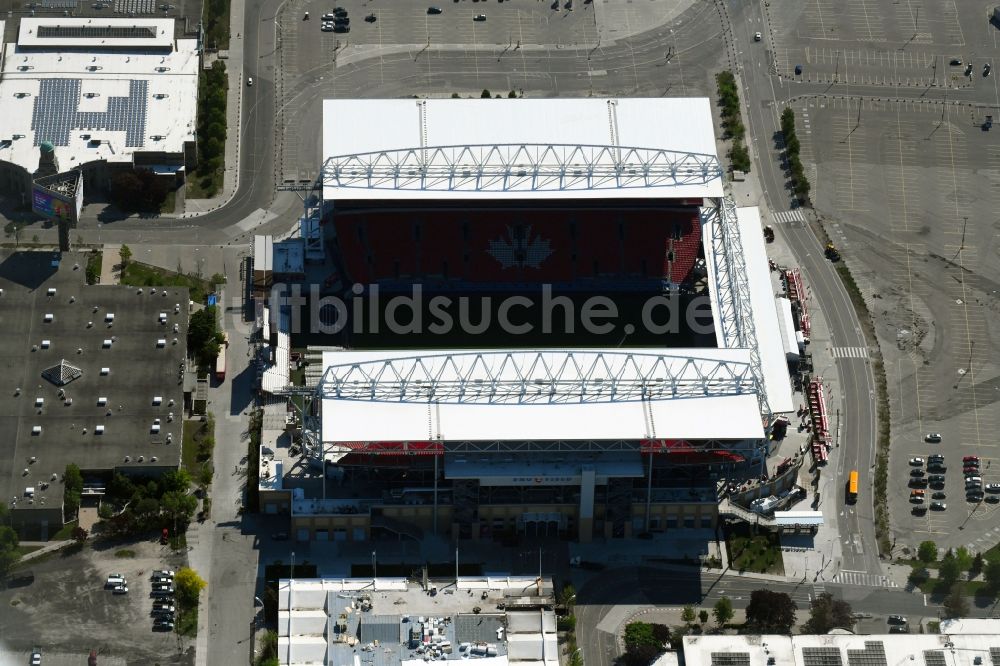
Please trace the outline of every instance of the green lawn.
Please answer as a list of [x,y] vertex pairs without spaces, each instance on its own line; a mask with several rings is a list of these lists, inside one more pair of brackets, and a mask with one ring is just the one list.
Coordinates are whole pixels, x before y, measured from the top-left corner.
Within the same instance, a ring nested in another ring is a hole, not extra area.
[[163,286],[186,287],[190,290],[190,299],[196,303],[203,304],[211,287],[207,281],[192,275],[180,274],[170,271],[138,262],[132,260],[122,273],[121,283],[133,286]]
[[197,441],[204,430],[205,422],[198,421],[184,420],[183,427],[182,464],[185,470],[195,479],[201,466],[197,459],[198,449],[198,445]]
[[177,610],[177,617],[175,625],[175,630],[178,634],[192,638],[197,637],[198,623],[198,604],[192,608],[180,607]]
[[135,551],[130,549],[119,549],[113,554],[117,558],[134,558],[136,555]]
[[49,538],[52,540],[67,540],[71,538],[72,531],[77,527],[77,521],[71,521],[65,525],[58,531]]
[[777,574],[782,575],[784,572],[779,539],[776,535],[764,534],[753,536],[746,534],[733,534],[727,541],[731,567],[740,571]]
[[16,549],[16,553],[19,559],[20,558],[28,554],[39,550],[42,546],[29,546],[19,545]]
[[168,191],[163,203],[160,206],[159,212],[162,214],[167,213],[174,213],[176,205],[176,189],[172,189]]

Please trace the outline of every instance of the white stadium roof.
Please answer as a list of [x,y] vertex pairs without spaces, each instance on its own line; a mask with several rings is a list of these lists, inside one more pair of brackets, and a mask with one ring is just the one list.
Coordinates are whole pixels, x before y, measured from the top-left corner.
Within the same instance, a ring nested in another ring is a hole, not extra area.
[[34,173],[39,161],[39,145],[43,140],[53,143],[60,170],[65,171],[91,161],[130,162],[134,153],[145,151],[182,153],[185,142],[194,141],[199,63],[197,40],[173,40],[173,19],[102,19],[99,27],[129,29],[136,24],[147,25],[156,36],[149,39],[37,38],[37,27],[44,22],[52,27],[73,26],[88,19],[22,19],[21,32],[31,48],[7,43],[0,69],[0,115],[4,120],[0,135],[0,160],[15,163]]
[[[356,400],[329,398],[323,400],[323,441],[327,444],[388,441],[478,441],[631,440],[651,438],[740,440],[763,438],[762,421],[755,395],[749,392],[744,394],[644,401],[552,403],[435,403],[432,408],[425,402]],[[380,351],[328,351],[323,354],[324,367],[359,364],[388,359],[406,359],[417,356],[443,356],[442,350],[384,350]],[[638,355],[665,355],[681,358],[685,356],[748,363],[750,354],[745,350],[697,349],[629,349],[624,351]],[[460,354],[495,354],[498,350],[463,350]],[[574,350],[575,354],[589,350]]]
[[[325,199],[468,199],[581,198],[716,197],[723,195],[723,181],[716,154],[716,144],[710,102],[707,98],[549,99],[390,99],[380,100],[340,99],[324,100],[323,154]],[[357,177],[367,164],[389,169],[402,164],[401,176],[394,181]],[[436,178],[408,178],[423,164],[438,169]],[[670,160],[681,159],[676,176],[664,176],[662,170]],[[662,175],[643,181],[640,172],[643,163]],[[486,164],[493,177],[477,177],[475,163]],[[587,170],[593,168],[591,181],[602,185],[594,189],[583,184]],[[344,167],[337,178],[330,177],[333,162]],[[503,176],[496,176],[502,165],[512,169]],[[454,166],[452,178],[440,175]],[[671,153],[698,155],[687,159]],[[706,172],[696,165],[713,164]],[[620,176],[624,186],[614,184]],[[616,162],[624,168],[615,172]]]

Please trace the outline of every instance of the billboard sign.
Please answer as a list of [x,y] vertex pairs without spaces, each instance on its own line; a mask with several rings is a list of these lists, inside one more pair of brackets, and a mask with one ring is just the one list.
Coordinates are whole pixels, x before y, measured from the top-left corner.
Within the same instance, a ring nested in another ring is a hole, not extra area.
[[70,220],[75,219],[75,206],[74,204],[56,196],[51,192],[42,187],[35,185],[32,192],[32,210],[36,213],[49,218],[56,219],[66,219]]

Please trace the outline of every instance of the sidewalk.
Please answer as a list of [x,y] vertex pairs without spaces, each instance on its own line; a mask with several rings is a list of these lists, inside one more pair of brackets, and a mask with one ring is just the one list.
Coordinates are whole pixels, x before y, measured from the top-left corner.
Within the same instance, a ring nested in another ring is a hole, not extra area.
[[99,284],[104,285],[115,285],[119,284],[121,275],[119,267],[121,244],[104,244],[102,251],[102,259],[101,272]]
[[245,85],[243,42],[242,34],[245,8],[243,2],[232,2],[230,10],[231,17],[230,28],[231,35],[228,59],[224,60],[228,77],[228,88],[226,114],[228,128],[225,149],[225,170],[222,190],[214,197],[209,199],[192,199],[184,197],[184,213],[163,216],[183,219],[196,217],[227,205],[232,199],[239,187],[240,171],[240,146],[242,134],[242,108]]

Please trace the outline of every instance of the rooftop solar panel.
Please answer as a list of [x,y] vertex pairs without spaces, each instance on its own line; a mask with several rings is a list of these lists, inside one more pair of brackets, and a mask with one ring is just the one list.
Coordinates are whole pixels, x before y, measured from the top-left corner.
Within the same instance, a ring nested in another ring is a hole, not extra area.
[[990,647],[990,656],[993,666],[1000,666],[1000,648],[994,647]]
[[750,657],[749,653],[725,653],[713,652],[711,655],[711,666],[750,666]]
[[84,112],[78,110],[81,98],[81,79],[41,79],[38,96],[34,100],[31,128],[34,132],[34,145],[39,145],[43,141],[48,141],[57,146],[68,146],[71,132],[80,129],[99,131],[124,131],[126,135],[125,147],[143,147],[146,125],[148,82],[144,80],[129,80],[129,97],[110,97],[107,102],[107,110],[102,112]]
[[804,666],[842,666],[843,663],[840,649],[835,647],[803,647],[802,652],[803,662]]
[[941,650],[926,650],[923,654],[924,656],[925,666],[946,666],[946,662],[944,652]]
[[864,650],[847,650],[849,666],[887,666],[884,645],[878,641],[866,641]]
[[[156,39],[156,28],[152,26],[78,26],[53,25],[51,26],[38,26],[38,38],[77,38],[100,39]],[[48,0],[52,2],[66,2],[69,0]],[[75,7],[75,1],[70,4]]]

